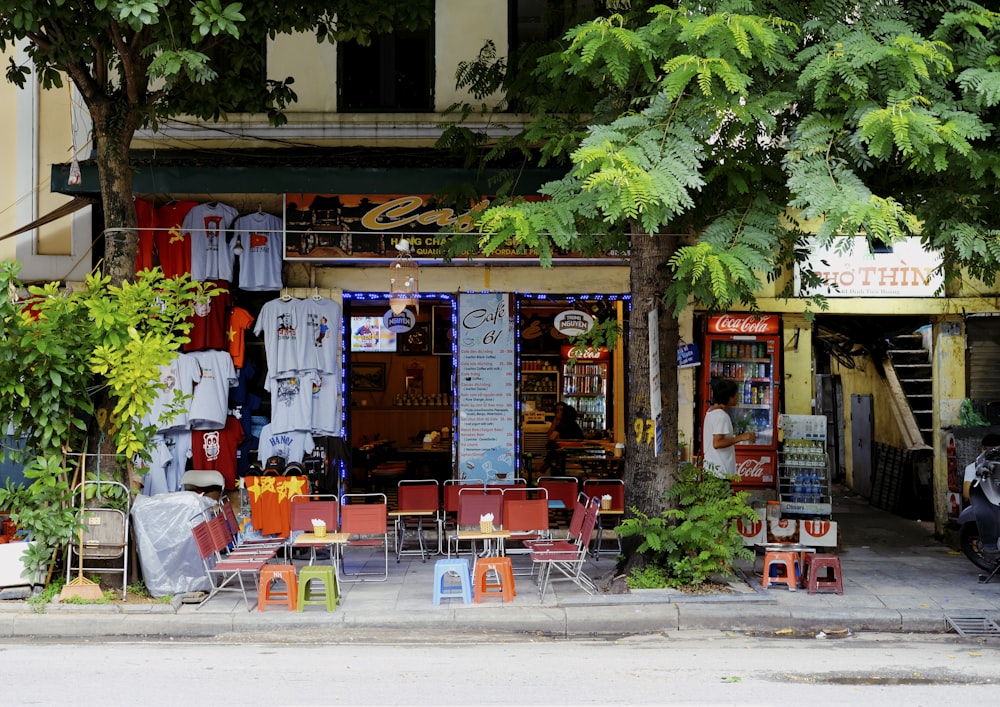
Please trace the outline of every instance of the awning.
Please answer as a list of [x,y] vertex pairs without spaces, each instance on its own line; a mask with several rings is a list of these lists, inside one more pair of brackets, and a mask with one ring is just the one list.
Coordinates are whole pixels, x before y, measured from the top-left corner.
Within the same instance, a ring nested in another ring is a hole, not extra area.
[[94,203],[90,198],[76,196],[71,201],[67,202],[46,214],[23,226],[11,232],[0,236],[0,241],[14,237],[20,234],[57,220]]

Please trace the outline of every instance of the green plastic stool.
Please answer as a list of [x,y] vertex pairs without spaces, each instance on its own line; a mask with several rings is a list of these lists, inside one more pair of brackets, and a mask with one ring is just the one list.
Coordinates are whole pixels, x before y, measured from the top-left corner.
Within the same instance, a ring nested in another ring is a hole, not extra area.
[[[339,596],[337,581],[333,567],[325,565],[312,565],[304,567],[300,570],[298,581],[298,598],[296,610],[300,612],[304,610],[304,606],[308,604],[315,605],[325,605],[328,612],[335,611]],[[314,581],[323,583],[324,587],[323,595],[312,592],[311,585]]]

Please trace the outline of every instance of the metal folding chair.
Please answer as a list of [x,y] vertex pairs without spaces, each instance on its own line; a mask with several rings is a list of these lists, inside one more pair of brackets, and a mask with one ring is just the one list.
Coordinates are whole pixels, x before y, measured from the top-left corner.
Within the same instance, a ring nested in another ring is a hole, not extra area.
[[[365,494],[344,494],[341,500],[340,513],[340,532],[348,535],[346,542],[340,547],[340,571],[341,581],[386,581],[388,577],[388,560],[387,497],[381,493],[367,493]],[[382,548],[382,572],[367,571],[363,569],[349,573],[346,570],[346,557],[348,549],[353,547]]]
[[[74,495],[79,498],[78,522],[82,525],[82,541],[76,539],[68,545],[67,568],[67,581],[69,581],[71,569],[79,569],[82,565],[82,571],[101,574],[120,574],[122,581],[122,599],[126,598],[128,577],[128,548],[130,531],[128,505],[130,496],[125,484],[108,480],[87,480],[75,486]],[[124,509],[110,506],[112,498],[124,505]]]
[[[571,520],[571,530],[567,540],[529,542],[531,562],[539,566],[538,583],[540,600],[544,600],[545,593],[552,582],[558,580],[566,580],[571,581],[589,594],[597,593],[597,587],[584,571],[588,549],[598,517],[599,503],[598,499],[590,499],[585,506],[582,502],[575,505],[574,518],[581,517],[578,534],[573,534],[574,524]],[[553,578],[553,570],[562,576]]]
[[[440,499],[440,486],[435,479],[422,479],[418,480],[401,480],[397,487],[397,509],[389,513],[394,518],[395,534],[395,551],[398,564],[402,555],[419,554],[425,563],[429,553],[425,547],[424,530],[424,520],[431,520],[435,525],[438,535],[438,546],[440,547],[441,522],[439,517]],[[405,550],[404,545],[408,527],[415,532],[419,550]]]
[[199,608],[221,591],[226,590],[234,591],[238,588],[249,611],[257,604],[251,604],[247,597],[244,575],[251,574],[257,588],[260,571],[267,562],[267,558],[251,555],[226,557],[222,554],[226,548],[226,536],[229,532],[224,526],[225,522],[221,514],[195,524],[192,531],[203,566],[212,588],[210,592],[196,608]]
[[[584,480],[581,494],[587,499],[597,498],[600,503],[596,532],[591,551],[595,559],[599,559],[603,548],[605,521],[607,518],[610,525],[615,525],[623,516],[625,511],[624,488],[624,482],[619,479]],[[622,548],[620,540],[616,533],[613,539],[616,553],[622,553]],[[605,495],[609,497],[607,505],[603,502]]]
[[[287,557],[292,558],[292,543],[299,532],[313,532],[313,519],[319,519],[324,521],[329,532],[335,532],[338,526],[339,500],[335,494],[315,494],[311,495],[299,494],[291,497],[290,502],[290,532],[287,542]],[[310,546],[309,566],[314,564],[316,559],[316,546]],[[335,560],[331,556],[331,563]]]
[[[478,528],[482,517],[486,515],[492,515],[495,527],[501,527],[502,521],[502,493],[499,489],[482,487],[467,487],[461,489],[458,494],[458,506],[455,533],[449,536],[448,549],[449,558],[454,545],[455,555],[459,554],[459,542],[458,531],[461,529]],[[475,541],[470,541],[470,552],[476,555],[476,546]]]

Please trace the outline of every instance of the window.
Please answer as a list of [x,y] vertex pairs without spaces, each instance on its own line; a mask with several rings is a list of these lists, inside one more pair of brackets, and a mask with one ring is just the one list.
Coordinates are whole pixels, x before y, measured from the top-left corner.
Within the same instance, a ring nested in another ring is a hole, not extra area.
[[373,35],[368,47],[352,42],[340,42],[338,61],[339,112],[433,112],[433,84],[434,74],[433,51],[433,27],[412,31],[397,31],[391,34]]

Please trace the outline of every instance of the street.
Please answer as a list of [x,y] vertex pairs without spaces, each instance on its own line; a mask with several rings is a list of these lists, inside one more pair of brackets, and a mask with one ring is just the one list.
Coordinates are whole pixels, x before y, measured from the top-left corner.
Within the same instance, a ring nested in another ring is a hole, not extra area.
[[933,705],[960,700],[992,700],[1000,657],[997,639],[965,640],[953,634],[905,635],[866,633],[826,639],[780,636],[755,637],[710,631],[632,636],[612,640],[570,641],[528,636],[520,639],[457,635],[369,632],[361,630],[331,641],[330,633],[257,636],[253,642],[234,640],[176,640],[68,643],[30,640],[0,642],[4,678],[2,692],[4,705],[65,704],[77,707],[142,704],[147,706],[229,704],[260,705],[448,705],[711,704],[732,705],[811,704],[816,705],[894,703],[910,705]]

